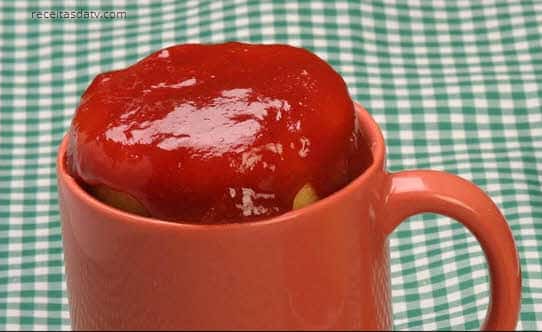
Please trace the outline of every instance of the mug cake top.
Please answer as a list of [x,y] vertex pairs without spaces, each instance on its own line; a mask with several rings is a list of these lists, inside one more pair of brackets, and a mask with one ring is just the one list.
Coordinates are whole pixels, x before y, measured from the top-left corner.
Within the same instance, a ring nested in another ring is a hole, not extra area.
[[309,182],[321,198],[345,185],[363,166],[364,162],[359,150],[359,131],[352,102],[343,79],[325,62],[307,50],[285,45],[257,45],[232,43],[203,45],[195,44],[178,45],[160,50],[127,68],[98,75],[83,95],[71,126],[67,162],[72,175],[87,185],[101,185],[128,194],[142,204],[151,216],[161,219],[208,223],[267,217],[291,210],[295,194]]

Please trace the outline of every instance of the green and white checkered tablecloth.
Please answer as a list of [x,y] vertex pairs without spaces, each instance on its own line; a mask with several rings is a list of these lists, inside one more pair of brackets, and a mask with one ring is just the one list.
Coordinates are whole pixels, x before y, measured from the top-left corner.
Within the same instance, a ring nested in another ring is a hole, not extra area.
[[[389,169],[429,168],[450,171],[471,180],[487,191],[506,215],[520,250],[524,286],[519,329],[542,329],[542,3],[533,1],[413,1],[294,1],[256,2],[247,0],[184,2],[117,1],[114,6],[104,1],[91,3],[17,0],[0,2],[0,329],[46,329],[69,328],[55,173],[55,151],[78,103],[78,97],[97,73],[127,66],[157,49],[177,43],[237,40],[258,43],[286,43],[309,48],[331,63],[344,77],[354,98],[363,103],[381,125],[388,142]],[[487,266],[482,252],[473,236],[457,223],[438,215],[421,215],[398,227],[391,240],[394,323],[396,329],[477,329],[485,314],[489,295]],[[50,10],[126,11],[126,19],[37,19],[32,12]]]

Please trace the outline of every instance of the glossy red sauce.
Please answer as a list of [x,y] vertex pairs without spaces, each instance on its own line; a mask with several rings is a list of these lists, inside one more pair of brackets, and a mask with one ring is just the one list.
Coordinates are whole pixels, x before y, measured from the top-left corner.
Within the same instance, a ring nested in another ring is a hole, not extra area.
[[303,185],[310,182],[321,197],[327,196],[345,185],[370,164],[371,156],[366,146],[362,144],[353,105],[344,81],[327,63],[306,50],[284,45],[254,45],[237,43],[211,45],[180,45],[160,50],[126,69],[104,73],[97,76],[83,95],[72,124],[67,163],[73,176],[85,185],[102,185],[127,193],[140,202],[154,218],[193,223],[215,223],[251,220],[277,215],[291,210],[294,196]]

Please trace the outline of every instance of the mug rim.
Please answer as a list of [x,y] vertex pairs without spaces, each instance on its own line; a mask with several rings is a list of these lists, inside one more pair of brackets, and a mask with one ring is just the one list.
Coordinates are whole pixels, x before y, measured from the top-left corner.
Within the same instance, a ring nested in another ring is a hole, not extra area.
[[385,150],[385,142],[380,128],[368,111],[360,104],[353,101],[355,110],[357,114],[361,129],[368,141],[373,158],[371,165],[357,177],[342,188],[324,198],[305,207],[268,218],[252,221],[245,221],[214,224],[198,224],[179,221],[168,221],[155,218],[136,215],[110,206],[100,201],[85,191],[67,171],[64,160],[68,143],[69,135],[64,135],[59,146],[57,156],[57,174],[59,185],[58,191],[60,191],[60,182],[84,204],[116,221],[132,225],[189,230],[234,229],[250,227],[261,227],[291,221],[306,213],[316,213],[320,210],[324,210],[331,204],[354,192],[378,172],[384,170]]

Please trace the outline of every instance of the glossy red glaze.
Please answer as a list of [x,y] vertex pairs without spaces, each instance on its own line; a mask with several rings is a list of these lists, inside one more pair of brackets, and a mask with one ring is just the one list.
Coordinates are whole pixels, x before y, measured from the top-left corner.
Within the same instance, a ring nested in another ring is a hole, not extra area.
[[72,123],[67,161],[72,174],[86,184],[107,186],[134,196],[155,218],[196,223],[213,223],[239,221],[272,216],[291,210],[294,195],[309,182],[322,198],[341,188],[362,171],[371,162],[368,147],[358,145],[361,134],[356,126],[355,112],[344,81],[327,63],[306,50],[284,45],[254,45],[238,43],[211,45],[180,45],[161,50],[126,69],[98,75],[84,94]]
[[485,328],[510,330],[516,326],[520,306],[521,278],[517,253],[510,230],[495,204],[476,186],[452,174],[432,171],[412,171],[389,174],[384,169],[385,147],[380,131],[367,112],[358,107],[361,128],[366,134],[375,161],[364,173],[342,189],[307,207],[261,221],[215,225],[173,223],[128,214],[101,203],[85,192],[66,170],[65,162],[68,138],[64,139],[58,154],[58,181],[64,252],[72,327],[77,330],[137,330],[172,329],[179,330],[286,329],[340,329],[389,330],[392,326],[388,246],[387,237],[402,220],[416,213],[431,212],[446,214],[464,224],[478,239],[487,257],[491,284],[491,299]]

